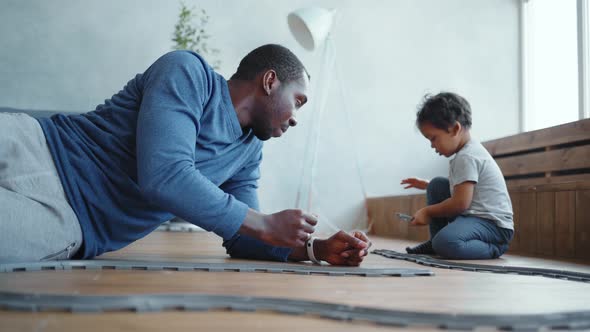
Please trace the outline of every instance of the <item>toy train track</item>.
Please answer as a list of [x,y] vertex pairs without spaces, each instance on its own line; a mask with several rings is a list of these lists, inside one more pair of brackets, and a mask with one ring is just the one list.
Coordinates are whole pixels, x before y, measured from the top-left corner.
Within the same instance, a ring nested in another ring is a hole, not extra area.
[[389,258],[409,261],[431,267],[450,269],[475,272],[486,272],[506,274],[512,274],[532,276],[541,276],[550,278],[581,282],[590,282],[590,274],[579,272],[563,270],[509,266],[499,266],[478,264],[462,263],[448,261],[435,258],[425,255],[407,254],[385,249],[378,249],[371,252]]
[[571,312],[554,314],[516,315],[452,314],[402,311],[310,301],[281,298],[195,294],[119,295],[113,296],[32,294],[8,292],[0,292],[0,309],[21,311],[40,312],[52,311],[78,313],[129,312],[202,311],[218,310],[244,312],[252,312],[261,311],[292,315],[307,315],[336,320],[366,322],[393,327],[431,326],[443,329],[471,330],[483,327],[494,327],[499,330],[526,331],[543,329],[554,330],[580,330],[590,328],[590,312]]
[[429,276],[435,275],[432,271],[424,269],[390,268],[370,268],[344,267],[323,265],[277,263],[207,263],[173,262],[134,261],[118,260],[98,260],[77,260],[24,263],[16,263],[0,264],[0,272],[17,272],[63,270],[121,270],[180,271],[223,272],[250,272],[283,273],[306,275],[347,276],[374,277],[396,277]]

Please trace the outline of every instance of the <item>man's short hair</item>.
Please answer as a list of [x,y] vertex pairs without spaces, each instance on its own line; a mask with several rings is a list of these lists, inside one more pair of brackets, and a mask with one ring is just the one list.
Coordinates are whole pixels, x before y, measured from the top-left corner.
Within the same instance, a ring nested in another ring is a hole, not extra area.
[[281,82],[288,83],[302,78],[302,73],[305,72],[309,79],[309,74],[300,60],[288,48],[275,44],[269,44],[258,47],[249,53],[241,60],[236,72],[230,79],[243,80],[252,80],[260,73],[267,70],[274,70],[278,78]]

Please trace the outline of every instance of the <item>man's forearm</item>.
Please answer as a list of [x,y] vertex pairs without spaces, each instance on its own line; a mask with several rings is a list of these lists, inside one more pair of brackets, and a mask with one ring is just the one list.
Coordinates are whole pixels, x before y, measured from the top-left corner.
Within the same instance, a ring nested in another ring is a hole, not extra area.
[[307,252],[305,247],[300,247],[296,248],[293,248],[288,258],[291,261],[303,261],[308,260]]
[[267,216],[251,208],[249,208],[246,216],[238,232],[241,234],[247,235],[254,238],[260,239],[261,235],[264,230],[264,218]]

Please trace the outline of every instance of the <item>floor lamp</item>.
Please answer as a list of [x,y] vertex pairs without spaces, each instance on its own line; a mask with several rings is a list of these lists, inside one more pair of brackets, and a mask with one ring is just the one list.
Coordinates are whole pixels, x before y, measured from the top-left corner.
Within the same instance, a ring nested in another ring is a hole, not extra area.
[[[318,7],[308,7],[299,9],[290,13],[287,18],[289,28],[294,37],[303,48],[309,51],[321,50],[320,70],[317,79],[320,83],[314,94],[318,100],[314,114],[311,133],[308,137],[307,149],[297,194],[295,206],[312,212],[312,205],[313,187],[317,165],[322,118],[324,112],[326,108],[332,73],[339,71],[335,67],[335,55],[330,34],[336,12],[337,11]],[[354,150],[357,170],[365,199],[366,193],[362,179],[356,146]],[[320,220],[335,231],[340,229],[325,217],[320,214]],[[349,126],[352,135],[351,121],[346,112]],[[340,84],[339,77],[336,76],[337,84]],[[305,169],[307,164],[311,164],[311,168]],[[341,85],[339,86],[341,94],[343,94]],[[366,205],[363,213],[366,217]]]

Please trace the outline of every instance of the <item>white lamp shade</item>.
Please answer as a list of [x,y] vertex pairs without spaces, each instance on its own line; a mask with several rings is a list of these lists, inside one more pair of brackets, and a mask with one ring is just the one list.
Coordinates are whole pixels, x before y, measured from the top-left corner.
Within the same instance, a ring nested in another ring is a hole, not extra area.
[[288,15],[288,24],[291,31],[297,41],[306,49],[311,51],[321,45],[329,33],[333,22],[334,11],[317,7],[310,7],[296,10]]

